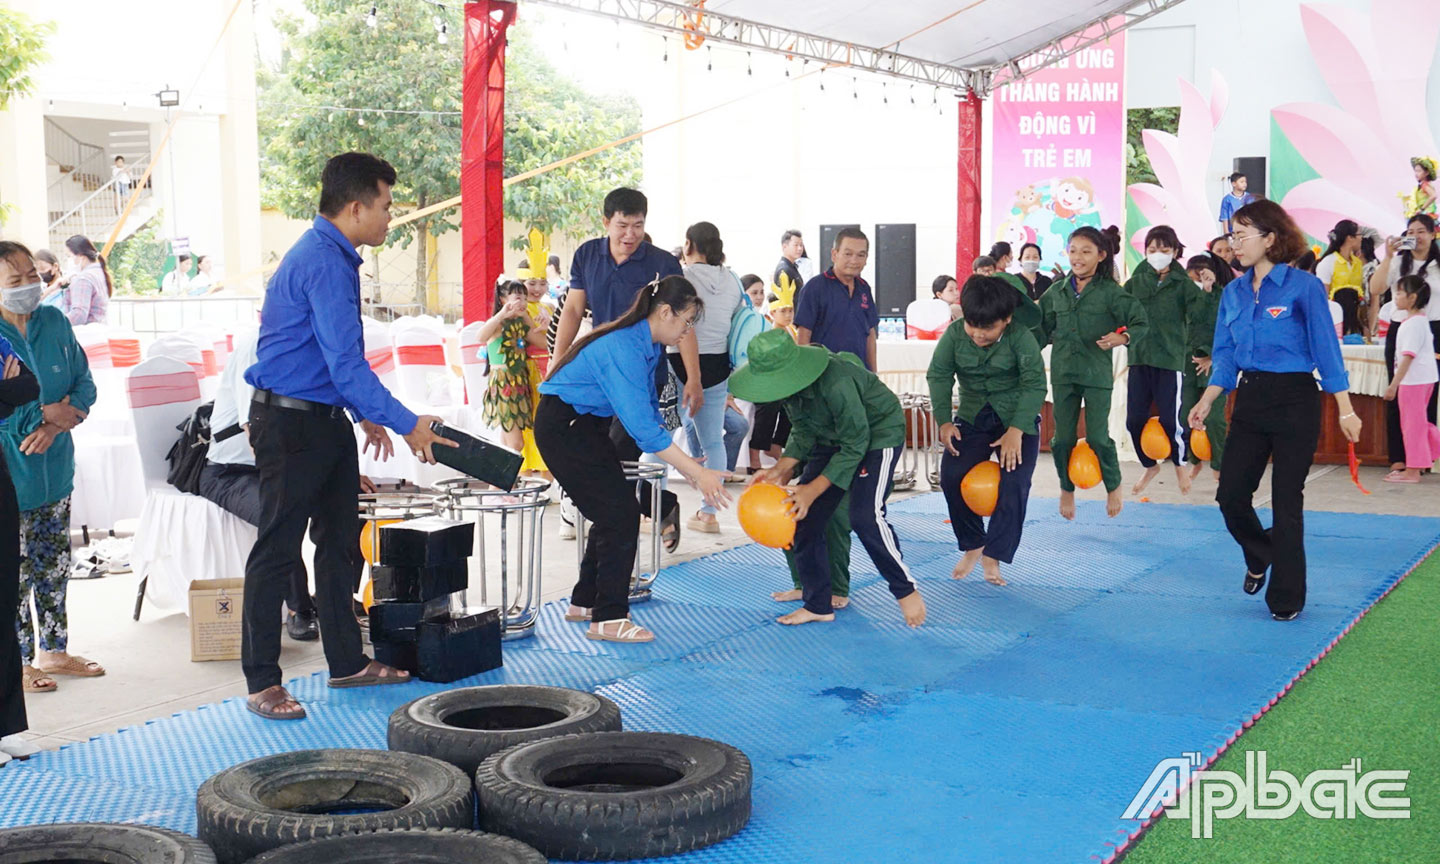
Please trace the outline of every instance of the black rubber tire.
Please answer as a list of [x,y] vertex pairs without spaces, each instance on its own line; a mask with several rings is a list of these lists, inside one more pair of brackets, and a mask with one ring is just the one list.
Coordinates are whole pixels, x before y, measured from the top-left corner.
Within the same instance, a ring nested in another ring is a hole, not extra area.
[[520,839],[550,857],[568,860],[612,860],[672,855],[709,846],[742,830],[751,813],[752,767],[746,755],[730,745],[698,737],[648,732],[614,732],[568,736],[518,745],[486,758],[476,775],[482,829]]
[[33,862],[69,861],[73,864],[215,864],[217,858],[205,844],[193,837],[168,830],[141,825],[90,823],[62,823],[0,830],[0,864],[29,864]]
[[[381,830],[420,828],[474,828],[474,797],[467,778],[458,768],[438,760],[413,754],[371,750],[330,749],[290,752],[259,758],[219,772],[203,783],[197,794],[197,835],[211,846],[220,864],[238,864],[278,846],[339,835],[369,833]],[[333,810],[378,807],[388,808],[372,812],[338,814]]]
[[280,847],[253,859],[250,864],[384,864],[403,862],[407,864],[547,864],[547,859],[536,850],[517,840],[483,832],[435,829],[426,830],[383,831],[379,833],[328,838]]
[[390,749],[435,757],[450,763],[472,776],[482,761],[493,753],[521,743],[571,734],[622,731],[620,707],[612,700],[588,692],[556,687],[516,685],[495,685],[454,689],[421,697],[397,709],[389,719],[388,744]]

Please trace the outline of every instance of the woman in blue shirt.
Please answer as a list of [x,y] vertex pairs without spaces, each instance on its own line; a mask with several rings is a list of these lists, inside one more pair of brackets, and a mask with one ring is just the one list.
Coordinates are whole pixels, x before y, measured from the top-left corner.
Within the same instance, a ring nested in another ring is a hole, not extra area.
[[[1286,265],[1307,249],[1302,233],[1286,212],[1273,201],[1263,200],[1245,205],[1234,214],[1234,248],[1246,272],[1224,288],[1215,328],[1210,384],[1187,418],[1191,427],[1203,430],[1211,407],[1222,394],[1235,389],[1236,398],[1216,497],[1229,531],[1242,548],[1247,568],[1243,586],[1246,593],[1255,595],[1271,576],[1265,600],[1275,620],[1292,621],[1304,607],[1306,588],[1303,512],[1304,482],[1314,457],[1320,433],[1321,388],[1336,398],[1341,432],[1351,443],[1359,440],[1362,424],[1349,402],[1348,381],[1323,286],[1316,277]],[[1273,528],[1262,529],[1252,501],[1268,461],[1272,461]]]
[[570,347],[551,369],[548,380],[540,385],[541,398],[535,418],[535,441],[547,465],[583,516],[594,524],[565,620],[590,622],[587,639],[618,642],[649,642],[655,635],[628,620],[628,594],[637,551],[640,510],[632,484],[626,480],[609,430],[614,416],[644,452],[652,453],[679,470],[711,506],[722,506],[731,499],[723,487],[725,472],[705,469],[676,445],[661,421],[655,378],[664,347],[676,345],[692,330],[704,307],[691,283],[681,276],[668,276],[641,289],[625,315],[599,327]]

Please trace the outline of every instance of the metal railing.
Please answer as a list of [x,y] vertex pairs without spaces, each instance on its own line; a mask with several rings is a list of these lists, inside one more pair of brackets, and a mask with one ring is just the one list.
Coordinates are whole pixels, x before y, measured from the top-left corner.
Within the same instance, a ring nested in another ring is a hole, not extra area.
[[[49,227],[50,242],[53,246],[78,233],[91,238],[98,234],[108,234],[123,210],[138,178],[143,176],[149,160],[141,160],[128,170],[129,181],[123,186],[118,182],[119,178],[113,178],[101,185],[81,201],[54,220]],[[147,183],[141,190],[141,201],[150,198],[152,194],[151,184]]]
[[74,192],[71,185],[77,186],[85,193],[92,192],[105,182],[107,171],[104,147],[81,141],[47,117],[44,126],[44,143],[47,160],[57,165],[61,175],[47,186],[47,200],[52,212],[63,212],[74,206],[76,198],[85,197]]

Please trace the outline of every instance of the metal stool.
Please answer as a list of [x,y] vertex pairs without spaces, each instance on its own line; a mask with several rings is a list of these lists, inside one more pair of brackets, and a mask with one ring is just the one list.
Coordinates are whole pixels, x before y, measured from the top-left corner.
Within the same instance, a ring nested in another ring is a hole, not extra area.
[[[549,481],[521,478],[511,491],[501,490],[480,481],[467,478],[454,478],[436,483],[445,496],[440,503],[440,513],[456,520],[467,518],[464,514],[473,514],[480,579],[480,602],[488,606],[488,588],[486,515],[497,515],[499,522],[499,581],[502,639],[509,640],[533,636],[541,605],[543,518],[548,502]],[[515,549],[512,563],[511,546]]]
[[[438,514],[442,495],[435,491],[416,486],[404,486],[385,489],[376,493],[359,495],[358,515],[365,522],[400,521]],[[375,539],[378,544],[378,532]]]
[[[660,570],[662,539],[661,512],[661,494],[665,488],[668,467],[663,464],[628,461],[621,461],[621,466],[628,481],[638,483],[641,479],[650,481],[651,494],[650,569],[646,571],[641,569],[640,560],[638,553],[629,596],[629,603],[647,602],[652,596],[651,588]],[[577,520],[577,561],[583,562],[586,546],[586,519],[582,513]]]
[[[901,463],[902,469],[896,476],[895,489],[912,489],[922,475],[932,490],[939,488],[939,458],[942,446],[938,439],[938,427],[933,414],[930,398],[923,394],[903,394],[900,398],[906,416],[907,440]],[[902,476],[907,484],[902,486]]]

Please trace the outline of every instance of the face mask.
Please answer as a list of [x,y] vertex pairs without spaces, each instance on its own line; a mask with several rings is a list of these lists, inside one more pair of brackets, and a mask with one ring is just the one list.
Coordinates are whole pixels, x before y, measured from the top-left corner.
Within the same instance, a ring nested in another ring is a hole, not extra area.
[[1022,261],[1020,264],[1022,271],[1028,274],[1032,274],[1037,272],[1040,266],[1040,261]]
[[56,275],[53,271],[46,273],[40,274],[43,282],[47,285],[54,281]]
[[44,282],[37,282],[27,285],[4,289],[0,293],[0,306],[16,314],[28,314],[34,311],[39,304],[44,287]]
[[1174,258],[1172,254],[1163,252],[1149,253],[1146,257],[1147,263],[1158,272],[1167,268],[1173,262]]

